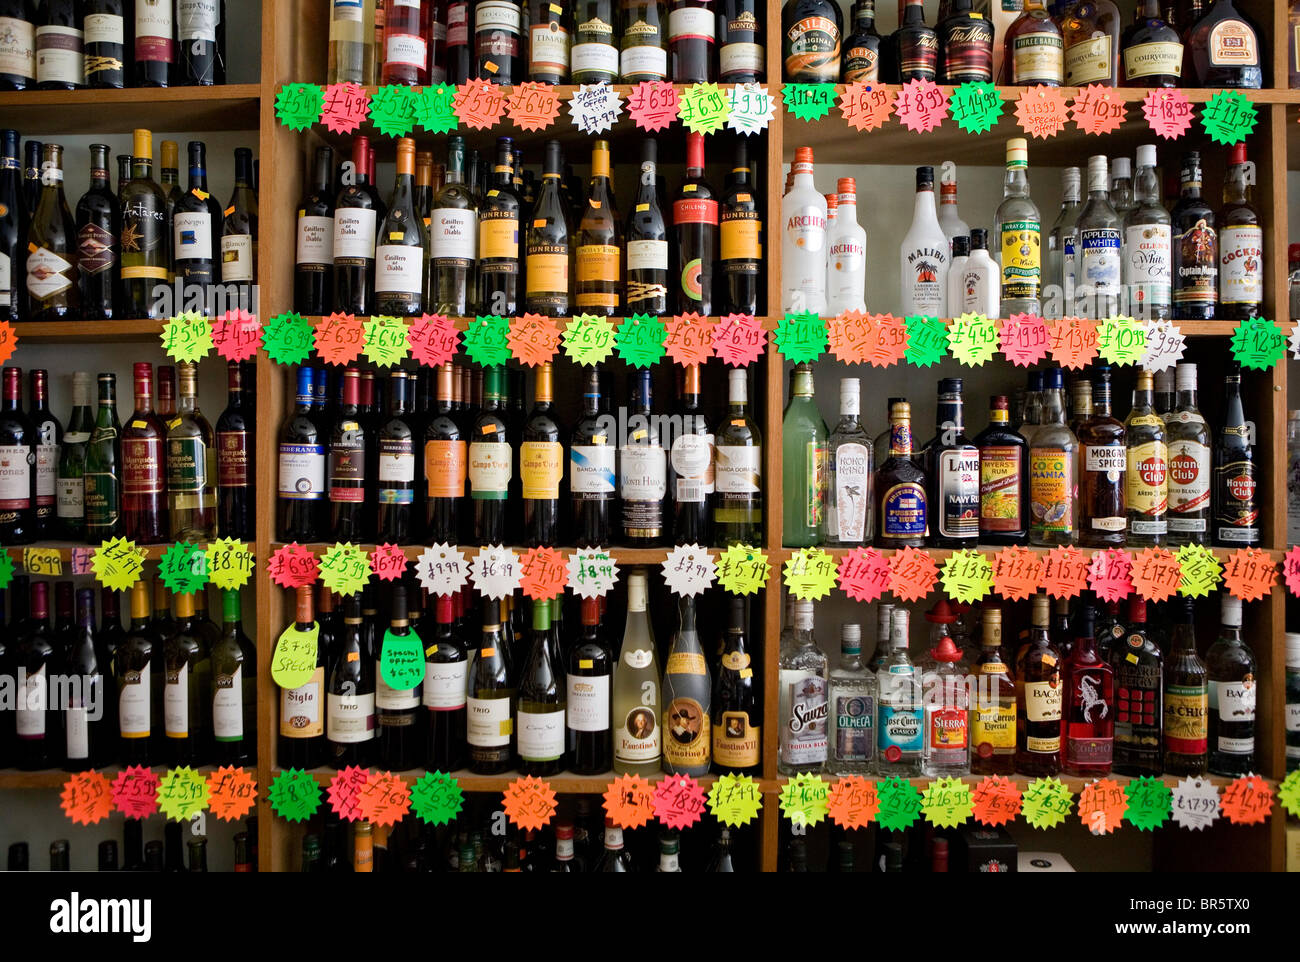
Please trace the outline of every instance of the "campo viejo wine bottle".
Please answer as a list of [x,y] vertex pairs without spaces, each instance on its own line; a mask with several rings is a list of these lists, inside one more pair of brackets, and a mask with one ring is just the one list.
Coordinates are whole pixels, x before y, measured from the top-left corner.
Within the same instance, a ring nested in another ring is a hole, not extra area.
[[[276,763],[283,768],[309,769],[319,766],[324,761],[325,703],[324,691],[328,640],[325,619],[318,625],[315,619],[311,585],[296,588],[296,607],[295,622],[286,632],[316,633],[316,664],[305,684],[295,688],[281,687]],[[271,661],[274,668],[275,655]]]

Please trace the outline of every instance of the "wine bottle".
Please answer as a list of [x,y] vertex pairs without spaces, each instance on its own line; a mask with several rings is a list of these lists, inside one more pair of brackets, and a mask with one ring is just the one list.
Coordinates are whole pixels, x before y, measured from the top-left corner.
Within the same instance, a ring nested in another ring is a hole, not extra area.
[[760,83],[766,78],[765,55],[758,15],[760,6],[756,0],[724,0],[718,15],[719,82],[727,84],[748,83]]
[[134,37],[134,66],[132,87],[167,87],[171,85],[174,65],[176,58],[174,35],[173,0],[135,0]]
[[453,382],[456,377],[455,367],[451,364],[438,365],[436,411],[424,429],[424,475],[426,483],[425,536],[433,543],[441,542],[452,543],[458,541],[458,518],[464,497],[467,473],[466,456],[466,441],[453,409]]
[[708,0],[673,0],[668,20],[668,44],[671,78],[674,83],[707,83],[717,79],[718,71],[715,16]]
[[251,412],[246,410],[243,399],[243,376],[240,362],[230,361],[228,365],[228,404],[219,417],[215,428],[216,456],[216,531],[220,536],[245,541],[254,539],[252,496],[248,479],[253,476],[248,441],[248,422]]
[[569,467],[572,513],[572,532],[575,544],[581,547],[608,545],[616,518],[616,460],[617,440],[614,434],[615,425],[603,402],[602,371],[597,364],[584,375],[582,412],[573,430],[569,456]]
[[667,533],[664,502],[667,494],[667,460],[660,433],[661,420],[653,411],[651,372],[647,368],[634,371],[629,380],[629,398],[626,442],[619,450],[619,493],[622,505],[622,536],[627,543],[640,547],[655,547],[662,543]]
[[33,0],[5,0],[0,6],[0,90],[20,91],[34,88],[36,72],[35,65],[35,16]]
[[172,215],[173,267],[187,301],[195,295],[199,295],[206,311],[211,287],[215,281],[214,251],[224,250],[222,234],[224,220],[220,206],[208,190],[206,168],[205,143],[191,140],[188,145],[189,177],[189,190],[178,198]]
[[84,37],[78,5],[74,0],[44,0],[37,9],[35,36],[36,66],[36,87],[42,90],[74,90],[85,86],[83,45]]
[[669,245],[657,189],[657,142],[651,137],[642,141],[640,175],[635,201],[628,213],[625,231],[626,242],[625,246],[626,282],[625,307],[628,312],[660,316],[668,312]]
[[530,81],[554,84],[568,83],[570,51],[569,11],[563,6],[547,0],[529,0],[528,13],[528,41],[527,74]]
[[385,10],[385,18],[380,83],[424,86],[429,83],[430,53],[428,39],[431,35],[432,11],[436,4],[433,0],[407,0],[389,5]]
[[471,300],[476,291],[475,263],[478,252],[478,200],[465,181],[465,139],[454,135],[448,138],[448,155],[445,185],[434,200],[429,239],[433,273],[432,298],[436,310],[443,314],[462,315],[473,313]]
[[149,588],[148,582],[142,579],[132,586],[130,598],[130,627],[113,657],[113,669],[116,682],[120,741],[117,760],[124,765],[150,765],[161,757],[154,749],[153,719],[151,710],[154,688],[161,692],[161,679],[154,681],[153,672],[161,672],[161,640],[151,626]]
[[331,0],[328,57],[328,83],[374,84],[376,19],[375,0]]
[[90,378],[87,372],[78,371],[72,374],[72,410],[59,448],[55,482],[56,486],[56,529],[59,540],[83,541],[85,535],[84,477],[88,444],[94,424],[89,405]]
[[257,266],[258,207],[256,194],[252,187],[252,152],[250,148],[238,147],[235,151],[235,170],[234,187],[230,201],[225,210],[220,244],[221,256],[221,278],[227,302],[232,309],[237,306],[247,311],[253,310],[251,288],[256,282]]
[[153,368],[147,361],[134,364],[135,410],[121,431],[121,498],[122,536],[141,544],[154,544],[165,540],[168,522],[164,482],[164,441],[167,429],[153,407]]
[[[281,687],[276,762],[280,767],[310,769],[322,763],[324,752],[324,721],[322,717],[327,653],[331,637],[327,637],[327,620],[323,616],[320,625],[315,620],[311,585],[296,588],[296,609],[294,625],[285,632],[317,633],[316,645],[317,657],[313,672],[304,684],[295,688]],[[322,588],[322,593],[328,597],[329,589]],[[277,662],[273,653],[272,666]]]
[[410,316],[422,314],[424,304],[424,293],[427,287],[429,239],[415,206],[414,189],[414,139],[402,138],[397,145],[397,169],[393,191],[379,235],[383,241],[376,246],[376,311],[385,315]]
[[468,661],[465,646],[454,625],[453,596],[437,595],[435,604],[436,622],[430,645],[426,650],[425,674],[422,689],[422,703],[428,711],[424,765],[429,770],[449,773],[464,767],[466,739],[466,702]]
[[560,194],[562,154],[559,141],[547,140],[542,186],[527,227],[525,238],[525,310],[553,318],[569,315],[569,241],[565,206]]
[[674,432],[669,453],[669,489],[673,507],[673,542],[678,545],[711,543],[711,511],[715,486],[713,457],[715,438],[700,406],[701,374],[699,365],[689,365],[685,368],[678,418],[681,428]]
[[[165,138],[160,145],[160,171],[159,184],[164,196],[165,225],[164,238],[167,253],[165,260],[168,270],[167,281],[170,286],[175,280],[174,262],[175,258],[174,241],[171,227],[177,206],[183,195],[180,185],[179,172],[179,144],[175,141]],[[209,309],[205,305],[198,309],[203,311]]]
[[534,406],[522,430],[519,448],[519,460],[522,494],[523,545],[530,547],[555,546],[560,542],[560,489],[562,481],[564,452],[559,425],[554,419],[553,402],[553,364],[547,360],[538,367],[534,385]]
[[467,677],[467,724],[468,768],[473,774],[488,775],[504,772],[511,767],[514,757],[514,713],[516,690],[509,680],[498,602],[484,598],[482,606],[482,629],[478,650]]
[[469,26],[472,15],[473,3],[469,0],[446,0],[446,82],[455,85],[463,84],[471,78],[471,49],[469,35]]
[[396,370],[389,377],[389,403],[387,417],[378,428],[377,446],[378,458],[376,499],[378,503],[377,539],[383,543],[408,544],[414,536],[416,518],[415,493],[417,489],[415,443],[411,420],[411,400],[414,376]]
[[369,140],[362,135],[354,139],[352,160],[345,162],[340,182],[342,186],[335,204],[333,243],[333,263],[334,273],[333,310],[363,315],[373,314],[375,301],[374,276],[378,207],[368,188],[368,172]]
[[76,225],[66,203],[63,188],[62,146],[55,144],[45,144],[40,179],[41,188],[39,198],[26,230],[26,307],[23,318],[30,321],[77,320],[81,315]]
[[666,8],[663,0],[621,0],[622,35],[620,41],[620,72],[623,83],[666,81],[668,77],[667,28]]
[[76,620],[70,643],[60,656],[60,670],[70,685],[65,702],[61,706],[64,743],[65,771],[84,771],[107,765],[112,755],[112,711],[107,702],[107,676],[111,668],[102,645],[96,640],[94,588],[80,588],[76,594]]
[[761,540],[762,514],[762,447],[760,430],[748,413],[747,376],[743,369],[734,369],[728,372],[728,413],[718,427],[714,445],[714,497],[713,514],[715,546],[722,547],[737,544],[758,545]]
[[609,316],[617,313],[622,288],[620,248],[622,241],[610,178],[610,156],[608,140],[595,140],[592,151],[592,175],[586,205],[579,221],[576,242],[576,305],[581,312]]
[[376,725],[375,764],[392,772],[415,768],[423,745],[423,732],[420,727],[421,687],[419,683],[408,689],[393,689],[384,679],[382,670],[383,650],[394,639],[414,638],[423,650],[424,642],[410,624],[405,585],[395,584],[390,594],[391,616],[388,630],[384,634],[381,645],[374,646]]
[[179,365],[179,409],[177,417],[169,422],[166,437],[166,481],[170,535],[173,540],[204,543],[215,537],[217,529],[217,450],[213,428],[197,407],[197,364],[182,361]]
[[651,775],[660,770],[662,735],[660,720],[660,678],[652,629],[647,610],[647,583],[644,569],[635,569],[627,579],[627,617],[622,645],[613,680],[612,722],[614,726],[614,769],[616,773]]
[[565,768],[566,718],[566,683],[562,664],[556,663],[548,643],[551,625],[551,603],[545,599],[532,602],[532,631],[530,652],[519,677],[516,723],[520,774],[544,777],[556,774]]
[[613,758],[611,731],[611,683],[613,671],[613,660],[600,623],[601,598],[592,597],[581,600],[581,632],[569,651],[566,675],[566,719],[569,766],[575,773],[585,775],[603,774],[611,769]]
[[111,320],[114,316],[114,300],[118,269],[117,202],[109,187],[107,166],[110,147],[102,144],[91,144],[91,185],[77,203],[76,212],[78,282],[82,320]]
[[[152,178],[152,133],[144,129],[135,129],[131,178],[123,187],[121,194],[121,305],[124,317],[155,319],[164,315],[162,309],[154,294],[155,283],[168,281],[168,251],[165,194]],[[137,9],[137,18],[140,10],[149,0],[140,0]]]
[[41,177],[44,145],[41,141],[28,140],[25,144],[24,177],[24,190],[25,210],[29,220],[35,211],[42,188],[42,182]]
[[708,667],[696,628],[696,605],[694,596],[686,595],[679,599],[679,627],[673,638],[665,666],[662,687],[665,733],[663,744],[663,768],[666,773],[702,776],[710,770],[712,729],[710,719],[712,711],[712,686]]
[[720,772],[751,773],[759,771],[761,756],[761,686],[755,681],[750,644],[746,633],[747,605],[745,598],[730,596],[728,623],[723,635],[721,656],[712,694],[712,751],[715,770]]
[[194,594],[173,594],[173,604],[177,625],[175,633],[165,638],[162,647],[164,732],[166,736],[164,757],[171,766],[206,764],[211,756],[213,669],[210,644],[196,622]]
[[37,369],[30,372],[31,394],[28,418],[31,425],[35,459],[33,469],[35,481],[33,527],[35,539],[42,540],[54,537],[56,529],[56,499],[57,473],[64,428],[48,409],[48,376],[46,371]]
[[478,219],[478,272],[477,303],[480,309],[495,316],[514,316],[517,310],[520,267],[519,250],[520,201],[513,184],[513,141],[505,136],[497,140],[497,161],[492,170],[491,185],[484,195]]
[[470,431],[467,472],[473,508],[473,541],[481,545],[502,544],[507,540],[506,523],[508,489],[513,476],[514,453],[508,440],[506,424],[502,417],[501,389],[503,370],[497,366],[484,371],[483,406]]
[[716,196],[704,176],[704,136],[693,132],[686,135],[686,175],[673,206],[673,218],[680,269],[680,279],[676,287],[675,302],[678,313],[697,312],[706,315],[714,314],[713,279],[718,250],[719,217]]
[[222,590],[222,623],[219,639],[211,645],[211,712],[214,747],[213,763],[217,765],[251,765],[255,763],[256,749],[256,649],[241,627],[241,596],[238,590]]
[[746,141],[738,137],[734,149],[732,171],[721,205],[719,240],[719,261],[722,277],[720,313],[757,314],[761,282],[762,244],[762,222],[757,197],[751,182]]
[[82,23],[84,46],[84,69],[86,86],[95,89],[119,89],[125,86],[126,72],[124,64],[126,56],[125,31],[125,0],[82,0]]
[[30,615],[26,628],[13,642],[8,657],[14,672],[24,672],[14,690],[15,767],[27,771],[44,769],[62,763],[61,713],[48,692],[57,663],[49,617],[49,584],[44,581],[33,581],[30,586]]
[[36,539],[36,434],[31,421],[22,411],[22,369],[6,366],[3,370],[3,400],[0,404],[0,544],[8,545],[29,544]]
[[[0,131],[0,225],[0,320],[12,322],[20,320],[25,286],[21,266],[26,253],[25,209],[22,193],[19,152],[19,132],[7,127]],[[8,36],[3,18],[0,18],[0,37]],[[0,58],[2,58],[5,41],[0,38]],[[0,72],[0,89],[4,89],[4,74]]]
[[314,409],[314,369],[302,365],[298,370],[295,408],[282,427],[278,451],[279,515],[277,527],[281,540],[288,541],[310,542],[322,537],[327,529],[326,500],[326,437]]
[[343,542],[363,543],[367,540],[365,526],[365,501],[367,449],[372,440],[360,414],[360,391],[361,371],[350,366],[343,374],[342,402],[330,433],[328,483],[330,511],[330,530],[333,537]]
[[121,534],[122,463],[121,430],[116,411],[116,375],[101,372],[98,376],[97,416],[87,444],[85,464],[83,475],[84,532],[87,543],[96,544]]
[[225,12],[226,0],[179,0],[177,6],[176,29],[178,56],[176,67],[176,83],[183,85],[219,85],[225,83],[224,49],[225,45]]
[[334,226],[333,149],[325,145],[316,149],[311,170],[311,179],[297,210],[296,229],[294,308],[301,315],[328,315],[332,308],[334,259],[333,254]]
[[332,658],[327,697],[327,763],[338,769],[351,765],[368,766],[373,754],[373,741],[376,735],[375,700],[375,662],[363,642],[361,598],[355,595],[344,598],[342,625]]
[[520,60],[520,43],[523,26],[523,11],[520,4],[514,0],[479,0],[473,5],[475,46],[477,66],[476,77],[498,84],[514,84],[523,78]]
[[618,79],[620,53],[615,36],[616,23],[613,0],[579,0],[574,6],[574,35],[571,53],[572,84],[614,84]]

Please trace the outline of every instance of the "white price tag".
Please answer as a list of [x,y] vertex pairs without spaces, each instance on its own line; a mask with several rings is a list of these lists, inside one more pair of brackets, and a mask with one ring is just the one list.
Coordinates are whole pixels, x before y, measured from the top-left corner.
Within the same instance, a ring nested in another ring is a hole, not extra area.
[[713,558],[708,550],[696,544],[675,547],[667,556],[662,566],[664,579],[672,592],[680,596],[698,595],[708,588],[714,581],[716,576],[716,566]]
[[1206,778],[1188,776],[1179,781],[1172,791],[1171,807],[1174,821],[1183,828],[1191,830],[1201,830],[1210,825],[1220,816],[1220,801],[1218,788]]
[[1141,362],[1142,368],[1151,372],[1156,373],[1169,369],[1182,360],[1185,350],[1185,337],[1174,323],[1168,320],[1147,321],[1146,336],[1146,350]]
[[1300,360],[1300,323],[1297,323],[1293,328],[1292,332],[1289,338],[1289,347],[1293,358]]
[[581,131],[588,134],[596,134],[610,130],[618,120],[622,112],[622,101],[613,87],[607,84],[582,84],[570,99],[569,108],[573,124]]
[[491,599],[498,600],[512,594],[520,586],[521,574],[519,557],[512,551],[500,545],[483,547],[470,563],[470,576],[477,592]]
[[767,88],[757,83],[734,84],[728,93],[730,110],[727,122],[727,127],[740,133],[748,135],[760,132],[767,128],[774,116],[775,100],[769,93]]
[[618,579],[618,567],[607,548],[596,547],[579,549],[569,556],[568,567],[568,585],[575,595],[584,598],[594,598],[609,594]]
[[426,591],[438,595],[449,595],[460,591],[468,581],[469,565],[464,556],[456,547],[441,543],[427,548],[420,556],[416,564],[416,572],[418,581]]

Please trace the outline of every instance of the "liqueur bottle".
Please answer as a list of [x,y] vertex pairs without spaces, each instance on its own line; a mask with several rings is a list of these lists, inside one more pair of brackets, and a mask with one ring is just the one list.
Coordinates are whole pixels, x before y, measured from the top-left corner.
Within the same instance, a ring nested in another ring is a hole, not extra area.
[[1080,456],[1078,513],[1079,517],[1079,543],[1090,548],[1125,545],[1127,524],[1126,493],[1135,487],[1129,479],[1126,449],[1127,425],[1113,417],[1111,411],[1111,372],[1109,364],[1102,364],[1096,369],[1092,389],[1093,414],[1079,426],[1078,440]]
[[1259,215],[1251,203],[1250,186],[1254,180],[1254,164],[1246,160],[1246,144],[1238,143],[1231,148],[1229,163],[1224,175],[1223,206],[1217,215],[1219,256],[1220,314],[1227,318],[1248,318],[1258,316],[1262,305],[1264,289],[1263,281],[1264,244]]
[[1023,13],[1006,29],[1001,82],[1017,86],[1028,85],[1061,86],[1064,81],[1063,37],[1060,29],[1053,20],[1042,0],[1024,0]]
[[1071,5],[1060,19],[1064,49],[1064,82],[1066,86],[1084,86],[1095,83],[1113,87],[1119,83],[1120,25],[1120,12],[1111,0],[1091,0]]
[[1038,776],[1054,776],[1062,770],[1062,725],[1063,695],[1062,660],[1060,652],[1050,639],[1048,628],[1050,605],[1047,595],[1040,593],[1033,598],[1032,625],[1027,646],[1017,657],[1016,680],[1018,707],[1016,770],[1020,774]]
[[973,668],[977,677],[976,698],[971,717],[971,773],[978,775],[1009,775],[1015,772],[1017,721],[1017,690],[1002,648],[1002,610],[986,606],[981,613],[982,635],[980,654]]
[[1238,777],[1255,771],[1256,708],[1257,670],[1255,656],[1242,637],[1242,601],[1224,592],[1222,599],[1220,635],[1207,651],[1205,658],[1208,676],[1208,716],[1209,770],[1211,774]]
[[1133,23],[1123,31],[1121,43],[1121,85],[1141,87],[1178,87],[1183,62],[1183,48],[1177,29],[1162,17],[1159,0],[1139,0],[1135,5]]
[[949,5],[949,16],[938,23],[938,41],[940,46],[943,83],[957,85],[966,82],[993,82],[992,51],[995,35],[993,24],[981,14],[973,11],[971,0],[953,0]]
[[1062,399],[1062,374],[1060,368],[1053,367],[1046,372],[1043,408],[1043,423],[1033,431],[1029,444],[1029,488],[1031,513],[1029,535],[1029,544],[1045,546],[1070,544],[1076,538],[1078,513],[1076,471],[1078,441],[1065,423]]
[[936,80],[939,67],[939,40],[936,31],[924,23],[924,0],[907,0],[899,27],[890,38],[890,47],[895,59],[896,67],[891,78],[894,82],[905,83],[912,80]]
[[1252,22],[1236,8],[1233,0],[1216,0],[1204,16],[1190,27],[1186,40],[1195,74],[1196,86],[1210,88],[1235,88],[1258,89],[1264,85],[1258,33]]
[[1201,196],[1202,176],[1199,152],[1192,150],[1184,154],[1181,176],[1181,196],[1171,212],[1171,228],[1173,232],[1173,302],[1175,315],[1180,318],[1204,320],[1215,318],[1217,309],[1219,260],[1215,214]]
[[1063,770],[1068,774],[1079,776],[1109,774],[1113,761],[1115,715],[1114,696],[1114,674],[1111,666],[1096,653],[1093,608],[1085,606],[1074,627],[1075,641],[1065,667],[1065,677],[1068,705],[1063,705],[1064,716],[1062,727],[1065,745]]
[[786,0],[782,7],[783,69],[785,81],[789,83],[834,83],[839,80],[840,70],[842,31],[842,16],[839,4],[830,0]]
[[822,542],[829,545],[859,545],[870,542],[874,535],[874,469],[871,439],[863,427],[859,418],[860,398],[859,380],[855,378],[842,378],[840,382],[840,420],[828,439],[826,494]]

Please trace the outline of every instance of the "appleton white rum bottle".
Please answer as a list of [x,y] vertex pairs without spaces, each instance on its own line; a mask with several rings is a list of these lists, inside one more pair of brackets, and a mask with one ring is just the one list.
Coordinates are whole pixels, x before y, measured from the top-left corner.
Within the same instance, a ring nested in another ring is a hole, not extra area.
[[627,590],[627,618],[622,646],[614,675],[612,724],[614,728],[614,771],[620,774],[634,773],[649,776],[659,771],[661,754],[660,703],[660,677],[653,634],[647,610],[647,583],[644,571],[636,570],[629,575]]

